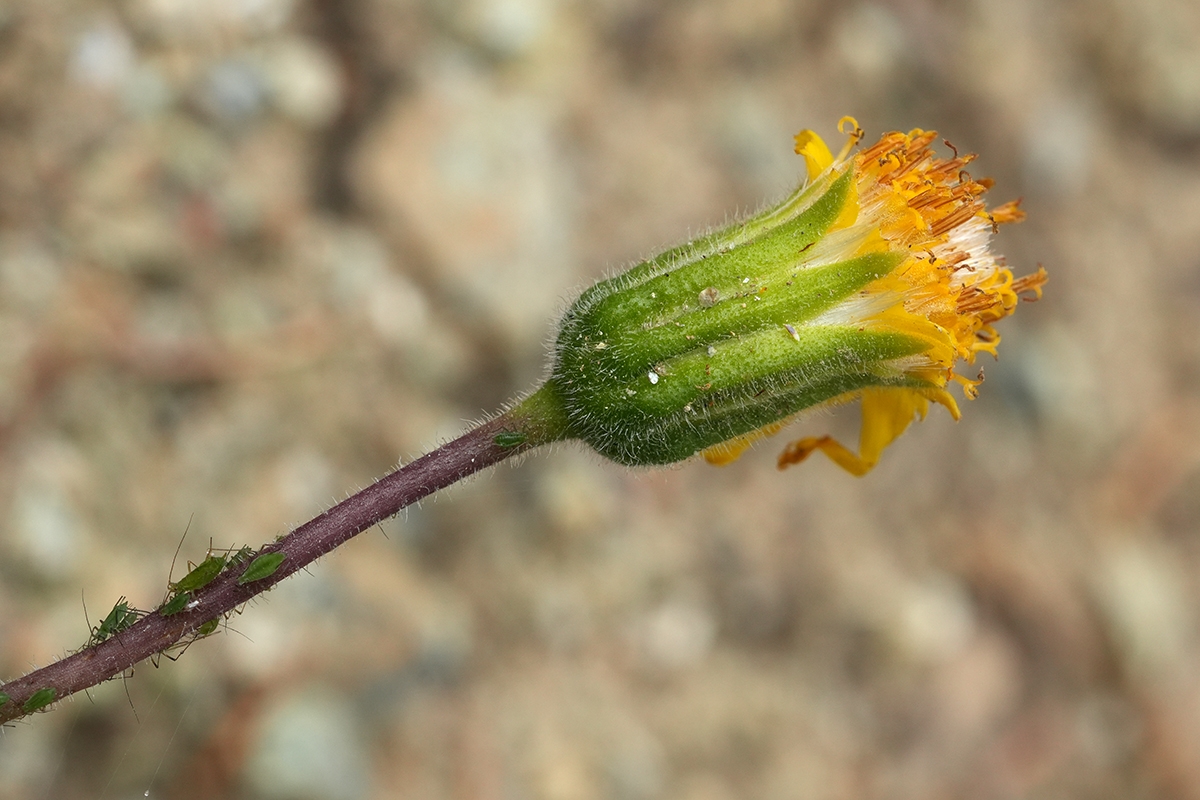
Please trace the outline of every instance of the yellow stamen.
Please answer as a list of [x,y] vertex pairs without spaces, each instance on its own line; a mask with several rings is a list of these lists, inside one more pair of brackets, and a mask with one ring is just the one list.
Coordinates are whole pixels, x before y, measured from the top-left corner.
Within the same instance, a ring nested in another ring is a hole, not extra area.
[[993,221],[996,225],[1020,222],[1025,218],[1026,214],[1019,206],[1020,200],[1013,200],[999,206],[991,210],[991,216]]

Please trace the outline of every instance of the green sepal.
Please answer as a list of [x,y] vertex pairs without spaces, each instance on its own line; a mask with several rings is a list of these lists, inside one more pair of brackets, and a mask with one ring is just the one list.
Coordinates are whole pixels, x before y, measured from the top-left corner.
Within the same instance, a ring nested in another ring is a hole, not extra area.
[[754,218],[661,255],[586,290],[565,315],[557,347],[563,346],[563,335],[591,335],[591,342],[603,342],[607,336],[641,329],[647,325],[660,324],[691,308],[702,309],[700,293],[712,287],[719,298],[733,298],[744,292],[747,279],[756,286],[777,281],[783,283],[802,262],[805,252],[816,244],[840,214],[848,195],[852,176],[848,169],[825,193],[794,215],[763,231]]
[[601,368],[614,376],[647,375],[647,369],[687,353],[706,352],[708,346],[771,327],[799,326],[831,308],[868,284],[892,271],[903,260],[900,254],[883,251],[823,266],[790,271],[772,281],[751,282],[745,291],[738,292],[708,308],[692,305],[670,317],[615,332],[601,348],[592,347],[591,361],[604,364]]
[[11,697],[6,693],[0,692],[0,707],[1,707],[11,701]]
[[708,447],[752,431],[848,393],[872,386],[911,385],[913,381],[889,366],[890,361],[924,351],[925,342],[900,334],[830,326],[805,330],[799,343],[782,327],[724,343],[713,358],[689,353],[672,361],[655,385],[644,379],[636,390],[623,383],[592,394],[578,403],[584,439],[604,456],[629,465],[664,464],[682,460]]
[[286,558],[286,554],[278,552],[273,552],[258,556],[252,561],[245,571],[238,579],[238,584],[242,585],[267,578],[275,572]]

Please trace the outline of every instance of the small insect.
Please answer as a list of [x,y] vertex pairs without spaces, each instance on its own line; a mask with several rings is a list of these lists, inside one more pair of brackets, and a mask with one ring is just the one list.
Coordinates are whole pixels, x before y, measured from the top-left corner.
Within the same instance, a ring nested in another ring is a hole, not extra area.
[[184,610],[192,600],[192,596],[190,592],[185,592],[171,597],[168,601],[163,604],[159,610],[162,616],[171,616]]
[[275,572],[286,558],[286,554],[278,552],[274,552],[261,555],[254,559],[237,581],[238,585],[242,585],[267,578]]
[[192,638],[186,640],[177,642],[163,650],[150,656],[149,660],[156,669],[160,667],[161,659],[164,657],[172,662],[176,662],[183,654],[191,644]]
[[502,448],[511,448],[522,444],[526,442],[528,438],[526,434],[518,432],[503,431],[495,435],[493,440],[495,445]]
[[114,605],[108,614],[98,625],[91,629],[91,634],[89,644],[99,644],[129,628],[142,616],[142,612],[130,606],[123,595]]
[[212,582],[226,566],[227,562],[226,556],[208,555],[201,563],[193,568],[179,581],[169,584],[170,590],[176,594],[197,591]]
[[231,569],[241,564],[248,562],[254,554],[254,549],[249,546],[244,546],[239,549],[228,556],[228,560],[227,567]]
[[197,628],[195,632],[196,638],[207,636],[215,632],[222,620],[220,616],[206,622]]
[[31,713],[41,709],[52,703],[56,699],[57,691],[54,687],[45,687],[34,692],[25,702],[22,706],[22,710],[27,713]]
[[164,657],[173,662],[178,661],[194,642],[213,634],[228,615],[227,614],[207,621],[195,629],[189,636],[174,643],[165,649],[150,656],[150,661],[156,669],[160,666],[160,658]]

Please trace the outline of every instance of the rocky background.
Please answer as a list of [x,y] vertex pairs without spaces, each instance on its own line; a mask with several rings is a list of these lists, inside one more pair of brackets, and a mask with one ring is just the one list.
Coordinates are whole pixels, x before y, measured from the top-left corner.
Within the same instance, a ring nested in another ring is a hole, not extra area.
[[[1030,220],[1001,234],[998,246],[1020,273],[1048,266],[1047,297],[1004,323],[1001,357],[960,425],[936,408],[859,481],[820,458],[781,474],[772,467],[780,437],[728,467],[628,472],[570,445],[491,472],[367,533],[245,610],[223,634],[0,733],[0,798],[485,798],[531,800],[802,798],[1200,798],[1200,82],[1200,6],[1192,0],[858,0],[9,0],[0,6],[0,676],[16,676],[82,644],[118,597],[146,609],[161,601],[177,544],[176,577],[209,548],[264,543],[536,383],[557,310],[589,280],[787,191],[802,172],[790,136],[808,126],[836,141],[835,120],[852,113],[869,132],[934,127],[961,148],[984,154],[973,172],[996,177],[993,203],[1023,195]],[[856,412],[814,415],[791,432],[855,436]]]

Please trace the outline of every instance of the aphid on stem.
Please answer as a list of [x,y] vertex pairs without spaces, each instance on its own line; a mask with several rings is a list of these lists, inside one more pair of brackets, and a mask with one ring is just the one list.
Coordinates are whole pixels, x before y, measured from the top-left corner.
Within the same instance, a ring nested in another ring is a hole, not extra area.
[[238,579],[238,584],[242,585],[267,578],[275,572],[286,558],[286,554],[278,552],[273,552],[258,556],[250,564],[245,571]]
[[195,565],[183,578],[176,582],[169,584],[170,591],[176,594],[198,591],[213,581],[227,565],[227,558],[223,555],[212,555],[210,548],[210,553],[199,565]]
[[25,702],[22,706],[22,710],[27,713],[31,713],[39,710],[53,703],[57,696],[57,690],[52,687],[45,687],[34,692]]
[[171,616],[184,610],[187,605],[192,601],[192,597],[191,593],[186,592],[172,597],[161,606],[159,610],[162,616]]
[[[123,595],[114,605],[110,611],[97,626],[91,628],[89,620],[90,635],[88,645],[99,644],[127,629],[145,614],[135,607],[131,607]],[[87,615],[85,605],[85,620]]]

